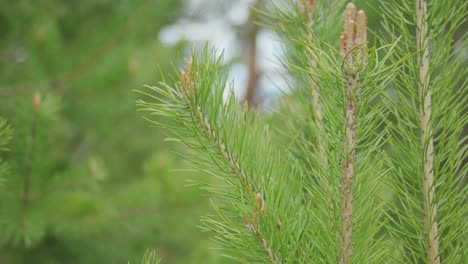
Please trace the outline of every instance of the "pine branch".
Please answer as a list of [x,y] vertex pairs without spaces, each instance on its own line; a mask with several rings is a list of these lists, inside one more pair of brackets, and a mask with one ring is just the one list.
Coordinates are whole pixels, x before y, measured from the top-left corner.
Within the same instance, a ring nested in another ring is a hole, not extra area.
[[400,58],[409,57],[393,83],[390,93],[392,119],[387,122],[393,134],[391,144],[392,148],[393,184],[397,198],[393,210],[395,216],[392,217],[393,225],[390,229],[402,245],[402,261],[433,263],[462,263],[466,255],[463,250],[466,246],[462,233],[466,233],[467,224],[462,220],[468,213],[467,208],[460,203],[468,193],[468,188],[462,183],[464,176],[463,156],[465,139],[462,132],[467,123],[466,112],[466,98],[459,93],[466,87],[466,81],[461,80],[459,76],[467,76],[462,53],[454,46],[466,47],[465,35],[459,41],[455,41],[455,33],[460,29],[466,18],[467,2],[462,0],[438,1],[416,0],[405,0],[400,4],[383,2],[384,28],[391,38],[402,36],[402,43],[396,47],[395,55]]
[[359,94],[360,78],[359,73],[365,69],[367,48],[366,41],[367,19],[365,14],[361,9],[358,13],[356,18],[356,8],[354,4],[350,3],[346,7],[344,23],[344,32],[341,38],[340,46],[342,54],[345,58],[344,70],[347,83],[345,88],[346,100],[345,128],[343,150],[343,176],[341,185],[342,213],[340,264],[347,264],[351,263],[353,250],[352,249],[352,238],[353,200],[353,179],[355,176],[355,162],[356,156],[355,152],[356,144],[356,117],[357,105],[359,102]]
[[26,208],[29,202],[30,198],[31,173],[31,169],[34,152],[34,148],[36,140],[37,128],[37,121],[38,117],[41,107],[41,95],[39,92],[35,92],[33,100],[33,111],[32,120],[29,143],[27,147],[26,155],[24,163],[24,177],[22,198],[23,202],[23,208]]
[[[195,54],[186,70],[182,72],[179,84],[174,88],[164,85],[168,91],[155,87],[150,88],[163,98],[143,93],[159,102],[154,104],[140,100],[138,103],[142,109],[166,117],[174,122],[170,126],[153,121],[156,125],[168,128],[178,137],[176,138],[198,153],[192,160],[194,167],[202,171],[220,178],[231,187],[225,191],[210,190],[223,198],[221,208],[215,207],[222,221],[210,219],[206,220],[210,228],[221,235],[219,243],[223,244],[230,243],[239,249],[233,256],[242,256],[243,260],[257,261],[266,259],[273,263],[281,263],[287,256],[283,250],[284,246],[294,242],[299,230],[286,228],[278,228],[278,223],[289,222],[291,226],[302,225],[294,212],[290,211],[291,200],[283,198],[285,189],[281,182],[287,181],[294,169],[289,168],[290,163],[286,162],[269,143],[266,129],[254,113],[248,113],[247,108],[242,109],[242,113],[237,111],[238,103],[232,95],[224,102],[223,98],[226,81],[218,76],[220,59],[214,60],[206,49],[201,60]],[[301,187],[297,182],[287,187],[293,193]],[[238,234],[236,238],[226,231],[227,227]],[[251,254],[254,249],[261,249],[261,253]],[[265,206],[270,206],[270,212]],[[296,203],[299,207],[299,199]]]
[[[209,138],[216,147],[226,163],[232,171],[232,175],[237,177],[245,189],[255,196],[257,210],[264,216],[264,209],[262,205],[262,198],[261,194],[255,191],[253,184],[249,181],[245,171],[236,160],[239,160],[234,155],[228,152],[228,149],[221,137],[219,137],[212,127],[210,121],[203,112],[199,104],[194,105],[197,121],[202,128],[207,138]],[[192,76],[197,73],[192,70],[192,62],[189,62],[186,70],[182,74],[182,91],[184,103],[188,105],[194,103],[190,101],[190,97],[195,95],[195,80]],[[258,213],[254,209],[253,218],[253,224],[251,226],[252,232],[263,248],[267,253],[271,263],[278,263],[278,257],[274,254],[265,237],[259,232],[258,219]],[[245,215],[243,219],[247,219]]]
[[[333,35],[327,32],[323,38],[315,33],[326,33],[321,19],[313,20],[316,6],[326,7],[328,3],[302,0],[300,5],[293,0],[273,3],[277,10],[267,15],[290,48],[282,61],[294,80],[290,84],[295,88],[290,98],[296,97],[297,101],[288,101],[277,130],[285,140],[277,143],[286,150],[280,151],[272,146],[262,120],[249,116],[245,107],[240,113],[232,96],[225,97],[226,82],[218,81],[219,60],[205,55],[202,63],[190,63],[176,87],[152,88],[158,95],[146,94],[159,103],[138,102],[142,109],[169,119],[169,124],[154,123],[175,132],[176,139],[191,147],[197,154],[192,158],[195,168],[225,180],[227,184],[211,191],[221,198],[220,206],[214,206],[222,220],[207,220],[208,225],[219,234],[220,243],[226,246],[234,259],[241,261],[295,262],[304,263],[383,263],[389,255],[384,225],[400,242],[403,251],[392,256],[399,262],[461,263],[464,258],[466,224],[462,221],[468,212],[463,203],[468,190],[462,176],[467,170],[463,167],[466,138],[462,133],[468,119],[464,113],[466,100],[461,97],[456,85],[466,85],[459,75],[467,72],[462,67],[461,58],[452,51],[452,35],[463,22],[463,8],[446,7],[438,1],[432,2],[434,10],[442,10],[441,14],[428,15],[426,0],[418,0],[420,11],[408,4],[414,0],[406,0],[401,6],[397,3],[382,3],[391,7],[383,24],[387,30],[396,25],[398,35],[390,34],[392,45],[367,50],[367,16],[352,4],[347,5],[339,50],[325,40]],[[394,193],[394,216],[384,217],[381,182],[394,181],[385,192]],[[386,88],[393,92],[387,98],[392,109],[384,109],[383,95]],[[392,151],[384,153],[382,146],[389,140]],[[388,171],[387,162],[391,164],[393,176],[384,178]],[[331,8],[317,14],[323,16],[336,11]],[[428,48],[432,44],[440,50],[433,52]],[[450,24],[443,18],[454,17]],[[387,130],[394,136],[387,139]]]
[[12,131],[11,127],[8,123],[7,120],[2,117],[0,117],[0,151],[7,151],[10,149],[7,147],[12,137]]
[[[293,156],[298,158],[302,172],[306,176],[304,180],[305,187],[304,200],[314,201],[308,206],[315,231],[309,229],[310,237],[316,238],[312,255],[312,262],[339,262],[343,255],[342,261],[365,262],[374,262],[378,263],[384,259],[386,249],[382,243],[381,230],[385,222],[383,215],[382,202],[378,196],[380,190],[379,181],[386,172],[383,164],[384,156],[380,148],[385,139],[382,123],[383,117],[382,106],[377,103],[383,94],[385,86],[398,69],[398,64],[388,64],[394,45],[388,45],[378,49],[373,48],[368,62],[366,19],[364,12],[354,13],[352,20],[359,22],[359,26],[347,26],[349,41],[342,41],[342,56],[328,41],[333,31],[325,27],[324,20],[332,20],[327,25],[336,24],[337,18],[328,16],[342,10],[340,1],[328,3],[317,1],[319,19],[314,22],[314,33],[308,26],[307,12],[304,12],[304,1],[298,6],[292,2],[284,7],[278,3],[277,12],[269,12],[269,16],[276,20],[271,23],[289,46],[283,64],[295,79],[291,84],[293,90],[291,97],[297,101],[287,100],[285,113],[280,113],[278,133],[290,140],[286,146]],[[319,132],[316,115],[316,109],[311,102],[312,94],[311,83],[315,83],[320,93],[320,100],[323,116],[322,142],[317,141]],[[324,144],[324,153],[329,163],[325,167],[318,145]],[[326,189],[321,175],[326,175],[329,182],[330,192]],[[311,59],[317,63],[314,67],[310,67]],[[339,187],[346,186],[346,192]],[[378,54],[386,54],[382,58]],[[335,43],[339,36],[335,36]]]
[[430,61],[427,20],[428,16],[426,0],[416,0],[416,16],[417,18],[416,31],[417,61],[419,66],[419,74],[418,89],[420,100],[419,115],[421,131],[421,138],[422,154],[421,159],[423,162],[422,175],[425,232],[426,236],[426,251],[428,263],[433,264],[440,263],[439,248],[439,233],[437,219],[437,207],[434,203],[435,190],[434,181],[434,142],[431,122],[432,110],[432,90],[429,82],[429,69]]
[[[318,154],[322,168],[321,173],[322,183],[324,187],[326,193],[329,198],[327,199],[331,199],[331,189],[330,184],[325,171],[327,170],[328,166],[328,158],[326,155],[325,151],[327,147],[326,142],[323,137],[323,134],[325,131],[323,120],[322,104],[320,96],[320,89],[317,83],[317,77],[312,74],[310,81],[310,85],[312,92],[311,104],[315,115],[314,121],[316,127],[316,131],[315,131]],[[311,43],[316,44],[313,36],[314,14],[316,5],[315,0],[303,0],[301,1],[305,14],[306,12],[306,22],[309,32],[308,37]],[[317,62],[312,54],[309,54],[309,63],[310,71],[313,72],[317,66]],[[328,201],[330,208],[332,208],[332,202]]]
[[[1,117],[0,118],[0,154],[3,154],[2,152],[5,152],[9,150],[8,145],[10,143],[12,136],[12,129],[10,125],[8,124],[7,120]],[[4,187],[4,178],[9,172],[10,167],[8,162],[4,160],[2,156],[0,155],[0,189]]]

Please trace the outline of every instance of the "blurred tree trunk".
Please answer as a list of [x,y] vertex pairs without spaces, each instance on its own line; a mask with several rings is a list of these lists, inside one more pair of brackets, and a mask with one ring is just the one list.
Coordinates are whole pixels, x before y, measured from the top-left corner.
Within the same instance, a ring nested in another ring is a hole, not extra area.
[[255,10],[261,8],[264,0],[256,0],[253,5],[250,11],[250,17],[248,22],[249,30],[246,42],[247,51],[246,52],[247,54],[248,78],[245,97],[243,102],[248,104],[250,109],[254,109],[259,105],[259,100],[256,96],[256,92],[259,78],[260,74],[258,70],[257,59],[257,38],[259,30],[258,24],[256,24],[257,16]]

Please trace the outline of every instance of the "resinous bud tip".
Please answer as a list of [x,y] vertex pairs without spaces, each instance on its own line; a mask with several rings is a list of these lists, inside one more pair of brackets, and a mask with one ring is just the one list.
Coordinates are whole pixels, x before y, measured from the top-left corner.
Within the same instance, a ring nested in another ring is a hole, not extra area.
[[[346,60],[345,71],[349,73],[356,72],[357,68],[363,69],[366,67],[367,59],[367,18],[365,12],[361,9],[356,15],[356,7],[353,3],[349,3],[346,7],[344,18],[344,30],[340,38],[340,51],[343,56],[347,56]],[[353,48],[359,45],[358,50]]]
[[192,95],[193,97],[194,92],[192,70],[192,62],[190,59],[187,63],[186,69],[182,71],[181,78],[182,76],[182,89],[183,95],[187,98],[188,95]]
[[309,12],[313,13],[315,8],[315,0],[304,0],[302,1],[304,6],[306,7]]
[[260,209],[262,208],[262,197],[261,193],[257,193],[256,196],[256,204],[259,210]]
[[345,19],[347,20],[350,19],[354,19],[354,18],[356,15],[356,6],[352,3],[348,3],[346,7],[345,15]]
[[362,42],[366,40],[367,22],[367,18],[365,12],[362,10],[360,10],[357,14],[356,22],[357,26],[357,36],[359,41]]
[[344,34],[343,33],[340,37],[340,49],[341,53],[343,56],[346,55],[346,39]]

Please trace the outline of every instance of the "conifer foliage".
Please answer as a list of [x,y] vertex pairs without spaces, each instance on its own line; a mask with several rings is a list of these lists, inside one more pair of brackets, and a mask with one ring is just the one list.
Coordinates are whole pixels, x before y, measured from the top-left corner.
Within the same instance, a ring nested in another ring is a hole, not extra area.
[[390,109],[392,120],[388,125],[392,133],[390,143],[392,151],[392,177],[396,200],[392,220],[393,234],[399,239],[404,262],[447,263],[465,263],[468,259],[466,251],[467,207],[464,203],[468,194],[466,182],[467,171],[466,162],[466,144],[467,138],[463,131],[467,124],[466,68],[464,55],[461,51],[466,49],[466,33],[462,33],[462,38],[455,38],[466,18],[467,1],[448,1],[407,0],[397,3],[388,2],[383,5],[384,17],[384,28],[390,37],[402,37],[395,53],[396,57],[414,55],[405,61],[397,77],[393,82]]
[[[22,100],[24,107],[11,122],[1,118],[0,127],[0,146],[2,157],[0,175],[5,180],[3,185],[0,189],[0,232],[1,236],[0,243],[19,251],[31,249],[39,245],[52,234],[58,235],[65,234],[74,237],[82,235],[93,230],[83,227],[92,219],[83,217],[99,209],[99,202],[95,197],[95,192],[105,176],[100,163],[96,160],[72,170],[64,172],[58,170],[55,175],[50,176],[51,167],[56,166],[62,151],[53,144],[65,138],[64,131],[57,128],[61,103],[58,97],[51,94],[46,95],[36,92],[30,100]],[[22,157],[15,160],[11,157]],[[80,177],[84,173],[88,177]],[[93,220],[99,222],[99,217]],[[10,148],[9,143],[15,146]]]
[[[12,134],[12,130],[6,119],[0,118],[0,152],[4,153],[8,151],[8,145],[11,139]],[[4,179],[7,175],[9,171],[9,165],[7,161],[0,157],[0,188],[2,188],[4,184]]]
[[[183,223],[194,223],[201,211],[208,210],[209,204],[198,202],[204,199],[199,190],[187,191],[184,187],[184,178],[167,174],[167,168],[179,160],[166,151],[170,143],[160,143],[153,131],[144,129],[146,124],[135,111],[133,88],[158,80],[148,65],[152,65],[155,57],[162,71],[171,68],[170,61],[184,45],[167,47],[156,37],[161,30],[175,21],[182,8],[182,0],[137,0],[133,1],[95,0],[64,1],[60,0],[21,1],[1,1],[0,8],[0,264],[128,263],[139,263],[148,248],[155,249],[169,263],[214,262],[218,254],[210,252],[206,233],[199,233],[195,226]],[[146,258],[150,264],[157,259],[153,256]]]
[[[466,84],[461,51],[467,47],[464,35],[457,41],[453,40],[466,15],[466,4],[456,0],[448,2],[419,0],[391,1],[373,9],[382,11],[381,24],[384,34],[373,36],[381,46],[370,46],[366,12],[357,9],[356,5],[342,1],[289,0],[273,2],[269,10],[261,12],[265,17],[266,24],[276,31],[286,47],[281,60],[288,73],[292,92],[282,98],[282,104],[271,117],[248,111],[249,105],[239,106],[227,80],[222,64],[222,57],[209,48],[194,53],[182,72],[175,77],[176,85],[161,84],[140,92],[144,98],[138,101],[139,107],[155,125],[169,129],[172,134],[170,139],[184,143],[194,151],[188,158],[196,169],[221,179],[226,184],[215,188],[207,186],[215,195],[213,205],[218,215],[205,219],[206,226],[219,234],[215,237],[229,256],[241,262],[302,263],[462,263],[467,260],[466,252],[467,209],[463,202],[467,194],[465,165],[466,137],[462,133],[466,123]],[[153,120],[152,115],[167,117],[167,123]]]

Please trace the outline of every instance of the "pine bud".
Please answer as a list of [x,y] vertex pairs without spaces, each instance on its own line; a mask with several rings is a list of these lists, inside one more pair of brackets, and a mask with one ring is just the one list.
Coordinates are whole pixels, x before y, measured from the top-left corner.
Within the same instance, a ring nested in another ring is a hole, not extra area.
[[188,98],[188,96],[193,96],[195,91],[194,90],[193,75],[192,77],[193,72],[192,71],[192,61],[190,60],[187,65],[186,70],[183,70],[182,73],[182,95],[185,99],[186,101]]
[[349,3],[348,3],[346,7],[345,14],[345,18],[351,19],[355,19],[354,18],[356,14],[356,7],[353,2]]
[[254,231],[254,227],[253,226],[250,222],[248,218],[245,216],[243,217],[246,228],[251,231]]
[[360,46],[359,50],[360,56],[359,56],[362,63],[362,65],[363,69],[366,65],[367,61],[367,19],[366,15],[364,11],[360,10],[357,15],[357,29],[356,44]]
[[[366,43],[367,39],[367,18],[364,11],[360,10],[356,16],[356,7],[353,3],[349,3],[346,7],[344,18],[344,30],[340,38],[340,50],[342,55],[346,56],[345,60],[344,70],[346,74],[356,75],[357,71],[365,68],[367,59],[367,47]],[[359,47],[355,51],[354,48],[359,45]]]
[[262,207],[262,197],[261,193],[257,193],[256,196],[256,200],[257,208],[260,210]]
[[46,36],[46,32],[44,28],[42,27],[40,27],[36,32],[36,37],[39,42],[43,42],[44,41]]
[[355,46],[355,42],[356,28],[355,21],[352,19],[346,21],[344,26],[345,28],[344,34],[346,39],[345,45],[346,53],[347,53]]
[[131,58],[128,62],[128,71],[130,75],[131,73],[131,75],[135,73],[137,69],[138,63],[136,59],[135,58]]
[[306,12],[308,12],[311,16],[314,12],[315,8],[315,0],[301,0],[302,7],[303,7]]
[[92,174],[95,174],[97,171],[97,166],[98,168],[97,162],[95,158],[90,158],[89,161],[89,168]]
[[340,50],[342,55],[345,56],[346,54],[346,35],[342,34],[340,37]]
[[357,14],[356,22],[357,26],[357,30],[356,34],[357,34],[356,38],[357,42],[356,44],[360,44],[366,41],[367,39],[367,18],[365,12],[362,10],[360,10]]
[[278,230],[281,230],[282,226],[282,223],[278,218],[277,222],[277,226]]
[[[353,40],[354,38],[354,29],[355,31],[354,22],[356,14],[356,7],[353,3],[349,3],[346,7],[344,21],[344,33],[346,37],[347,40]],[[352,48],[352,43],[350,43]]]
[[33,108],[36,113],[39,113],[41,108],[41,96],[40,92],[36,91],[33,98]]

